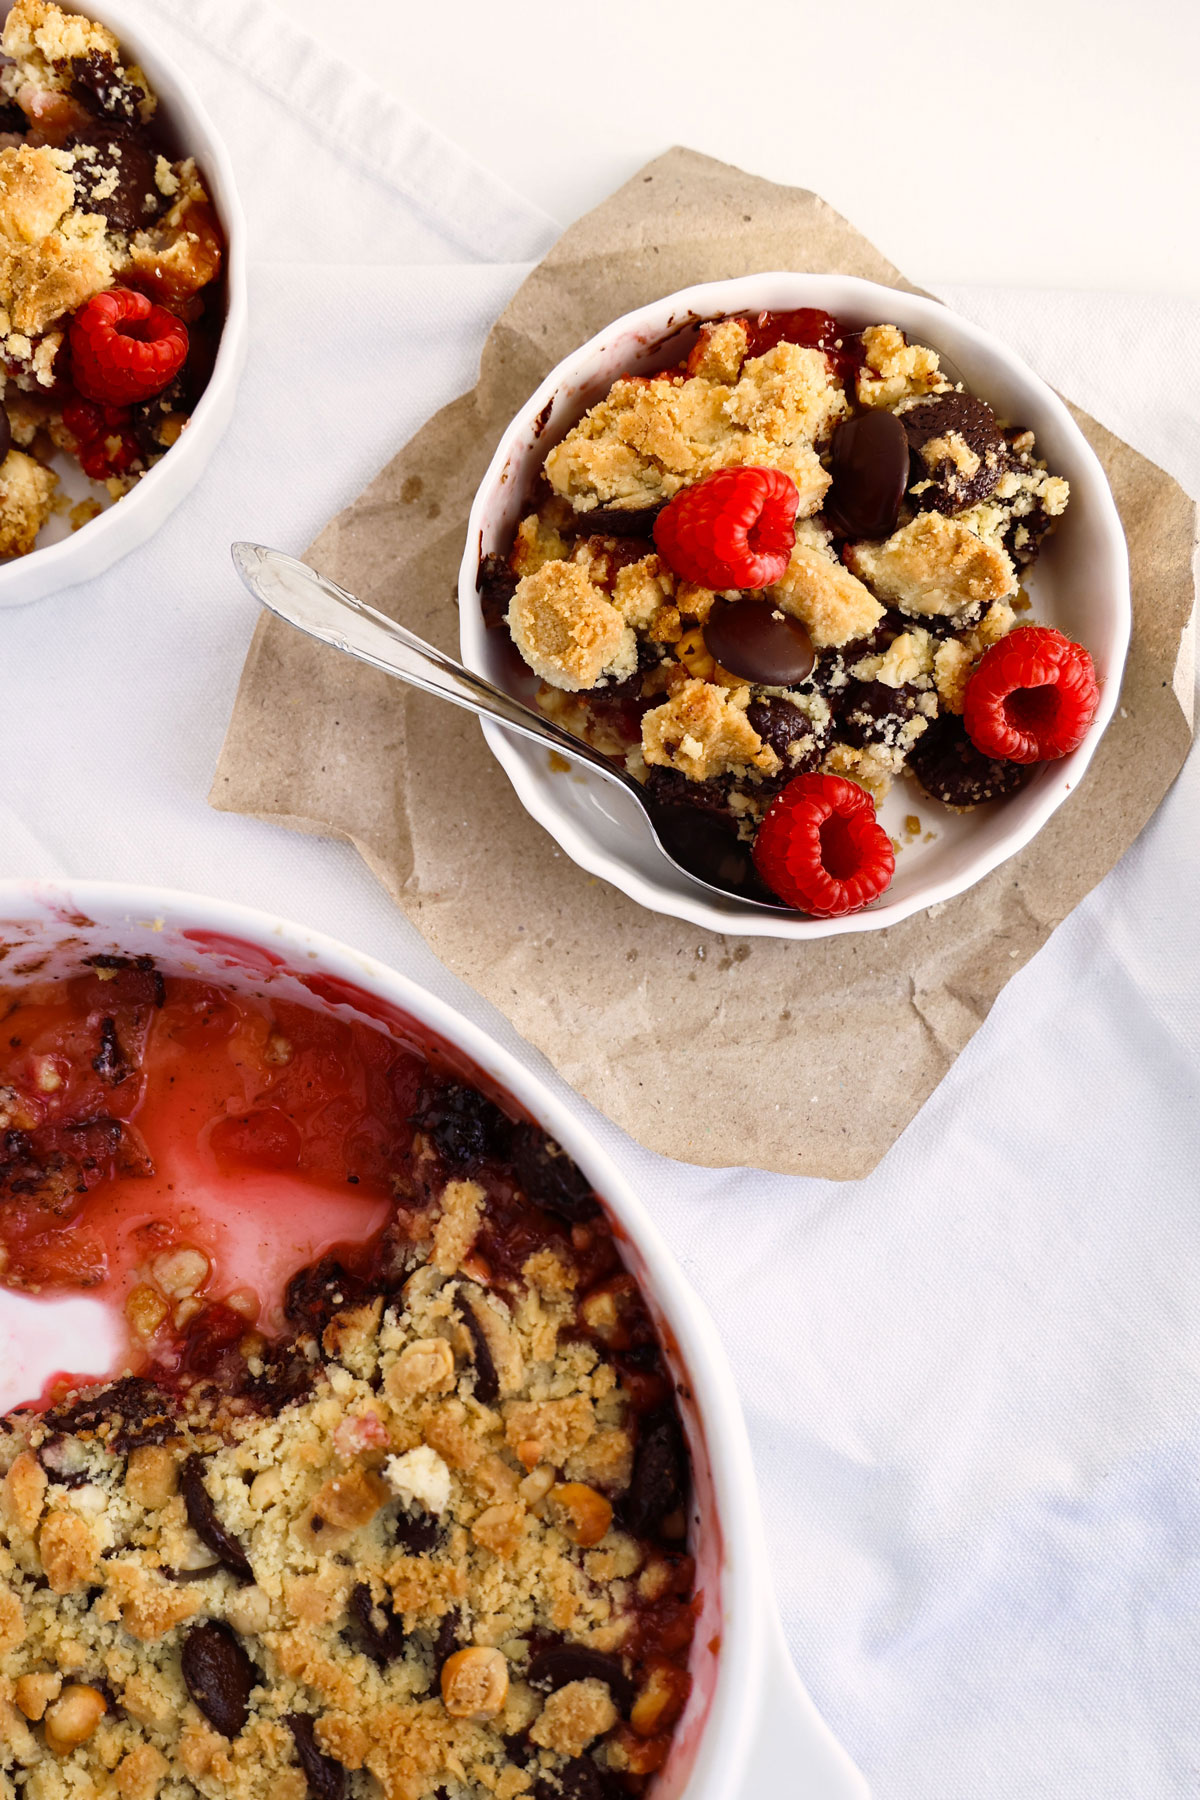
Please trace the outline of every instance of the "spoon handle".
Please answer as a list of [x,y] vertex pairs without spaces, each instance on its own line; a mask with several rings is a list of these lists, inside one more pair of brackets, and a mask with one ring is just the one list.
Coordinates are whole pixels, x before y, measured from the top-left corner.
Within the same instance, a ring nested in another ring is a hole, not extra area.
[[406,682],[549,747],[636,792],[636,783],[601,753],[292,557],[264,546],[239,541],[232,546],[233,561],[247,587],[266,608],[304,633]]

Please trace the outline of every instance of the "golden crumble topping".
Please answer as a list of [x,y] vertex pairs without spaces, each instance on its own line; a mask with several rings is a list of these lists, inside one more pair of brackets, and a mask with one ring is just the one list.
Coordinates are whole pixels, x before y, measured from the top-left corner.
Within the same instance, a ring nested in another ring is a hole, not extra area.
[[627,676],[636,666],[636,638],[621,613],[577,564],[552,560],[520,580],[508,611],[508,624],[515,644],[530,667],[549,685],[569,691],[593,687],[604,675]]
[[[10,1414],[0,1435],[0,1784],[38,1800],[201,1794],[211,1800],[301,1800],[308,1794],[408,1800],[530,1796],[588,1752],[621,1767],[650,1739],[620,1724],[629,1696],[620,1658],[636,1628],[636,1607],[670,1584],[670,1565],[616,1522],[612,1497],[629,1486],[633,1454],[628,1397],[613,1366],[575,1331],[575,1275],[548,1247],[529,1256],[523,1287],[505,1296],[462,1274],[485,1196],[475,1181],[448,1181],[422,1220],[403,1293],[343,1309],[307,1345],[311,1387],[271,1416],[248,1409],[164,1411],[152,1442],[125,1442],[140,1426],[120,1394],[65,1435],[54,1415]],[[537,1646],[567,1641],[561,1675],[539,1686]]]
[[20,450],[10,449],[0,468],[0,558],[23,555],[33,548],[39,531],[49,518],[58,481],[54,472]]
[[548,456],[545,467],[550,486],[582,513],[601,505],[635,508],[653,506],[671,497],[687,484],[722,466],[778,466],[796,481],[802,515],[816,511],[830,482],[816,448],[847,404],[822,352],[782,343],[766,355],[743,362],[735,384],[706,375],[621,379]]
[[763,742],[745,715],[751,692],[747,686],[730,692],[708,682],[694,679],[684,682],[668,701],[646,713],[642,722],[642,751],[646,762],[676,769],[694,780],[707,780],[732,770],[756,769],[772,773],[780,765],[777,755]]
[[865,366],[858,374],[856,388],[858,401],[864,406],[894,408],[903,400],[947,390],[950,385],[941,373],[937,353],[923,345],[909,343],[896,326],[886,324],[866,328],[862,334],[866,357]]
[[796,544],[782,580],[769,590],[771,598],[784,610],[799,618],[806,626],[817,649],[837,646],[869,635],[883,617],[884,608],[861,581],[829,552],[827,535],[813,523],[798,528]]
[[920,514],[882,544],[858,543],[847,553],[850,566],[880,597],[915,615],[951,616],[1016,592],[1016,573],[1006,552],[984,542],[959,520],[935,512]]

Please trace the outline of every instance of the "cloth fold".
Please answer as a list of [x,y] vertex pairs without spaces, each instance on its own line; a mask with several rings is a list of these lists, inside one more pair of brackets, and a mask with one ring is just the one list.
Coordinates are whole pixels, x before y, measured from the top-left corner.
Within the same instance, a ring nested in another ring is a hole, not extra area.
[[[1195,757],[1132,851],[1006,989],[948,1077],[871,1178],[844,1184],[693,1170],[643,1153],[588,1108],[588,1119],[648,1202],[720,1328],[748,1415],[782,1610],[795,1659],[818,1704],[885,1800],[1191,1800],[1200,1780],[1200,1534],[1199,1210],[1196,1203],[1200,965],[1194,922],[1200,867],[1200,765]],[[123,878],[212,891],[305,920],[399,966],[529,1057],[504,1021],[441,968],[348,849],[208,810],[204,799],[256,612],[228,565],[229,539],[246,535],[299,551],[435,408],[472,385],[485,332],[547,243],[548,221],[355,74],[320,56],[268,0],[131,0],[130,10],[183,61],[229,141],[252,223],[252,346],[237,416],[207,475],[157,537],[101,579],[0,619],[0,874]],[[1200,373],[1174,348],[1194,339],[1200,306],[1141,297],[956,289],[943,296],[1015,344],[1047,377],[1198,492]]]

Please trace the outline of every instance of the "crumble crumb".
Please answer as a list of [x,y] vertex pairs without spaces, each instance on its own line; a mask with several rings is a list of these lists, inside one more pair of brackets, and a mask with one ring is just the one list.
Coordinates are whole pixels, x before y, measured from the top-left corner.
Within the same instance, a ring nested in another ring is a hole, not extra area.
[[878,595],[914,615],[953,616],[975,606],[995,600],[1017,591],[1016,572],[1007,554],[977,537],[959,519],[924,512],[880,544],[858,543],[847,548],[847,562]]
[[636,668],[636,640],[623,615],[577,564],[553,560],[520,580],[506,617],[514,642],[526,662],[548,685],[569,691],[594,687],[605,673],[624,677]]
[[838,646],[870,634],[883,617],[884,609],[861,580],[834,557],[828,546],[828,535],[813,524],[802,524],[783,579],[767,592],[781,608],[804,622],[817,649]]
[[940,705],[948,712],[959,715],[963,711],[966,687],[974,664],[974,658],[969,648],[957,638],[949,638],[939,645],[934,657],[934,678]]
[[546,458],[545,471],[552,488],[582,514],[602,504],[635,509],[658,506],[693,481],[718,468],[749,465],[777,467],[791,475],[799,490],[801,516],[816,512],[830,481],[814,445],[847,407],[822,353],[782,343],[766,355],[746,362],[735,386],[701,375],[647,380],[635,377],[622,378]]
[[59,480],[54,472],[20,450],[11,448],[0,467],[0,558],[27,554],[34,548],[38,533],[49,517]]
[[647,763],[673,768],[695,780],[707,780],[731,770],[755,769],[772,774],[780,767],[778,756],[762,740],[745,715],[751,692],[746,686],[730,692],[702,680],[692,679],[685,682],[668,701],[646,713],[642,722],[642,751]]
[[904,399],[947,390],[950,385],[941,373],[937,353],[925,346],[907,343],[903,333],[894,325],[882,324],[866,328],[862,334],[866,355],[866,365],[857,376],[856,389],[859,402],[865,406],[894,408]]
[[738,381],[748,346],[748,333],[744,322],[737,318],[726,318],[713,325],[703,325],[687,362],[688,375],[699,375],[731,386]]

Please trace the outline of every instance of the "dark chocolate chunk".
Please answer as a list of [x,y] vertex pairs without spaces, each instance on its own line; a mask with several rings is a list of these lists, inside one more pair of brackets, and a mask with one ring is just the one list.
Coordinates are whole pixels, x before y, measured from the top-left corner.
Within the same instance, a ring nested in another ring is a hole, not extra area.
[[802,622],[763,600],[732,601],[715,599],[702,628],[705,647],[721,666],[751,682],[763,686],[790,686],[805,680],[812,669],[815,655],[811,637]]
[[216,1621],[208,1620],[189,1630],[183,1645],[181,1662],[183,1678],[190,1696],[215,1729],[227,1738],[233,1739],[244,1729],[248,1716],[250,1694],[258,1679],[258,1671],[241,1643],[229,1627]]
[[578,524],[592,534],[621,538],[652,539],[655,521],[663,508],[659,507],[632,509],[614,507],[599,507],[579,516]]
[[92,1478],[86,1455],[76,1438],[67,1434],[55,1433],[43,1441],[37,1451],[37,1459],[50,1482],[59,1484],[69,1489],[88,1484]]
[[664,1411],[644,1421],[638,1436],[630,1485],[620,1503],[620,1514],[627,1529],[635,1536],[649,1536],[657,1531],[665,1518],[683,1504],[687,1490],[687,1457],[681,1426],[674,1412]]
[[67,145],[77,153],[72,172],[81,211],[103,214],[111,230],[131,234],[150,225],[164,206],[155,181],[155,157],[144,141],[122,126],[98,122],[71,137]]
[[[978,503],[993,492],[1008,462],[1007,446],[989,404],[971,394],[952,392],[918,401],[898,416],[913,452],[913,483],[921,489],[911,496],[918,508],[952,514]],[[952,457],[939,457],[931,465],[923,447],[953,434],[962,440],[979,465],[971,474],[960,468]]]
[[194,1452],[185,1459],[181,1469],[180,1484],[189,1524],[195,1533],[227,1569],[243,1582],[253,1582],[254,1574],[245,1551],[239,1541],[220,1522],[213,1502],[204,1484],[204,1459]]
[[609,1654],[578,1644],[563,1642],[541,1648],[531,1656],[526,1676],[527,1683],[534,1688],[552,1692],[572,1682],[594,1679],[607,1684],[615,1703],[624,1711],[632,1702],[635,1690],[633,1682],[628,1678],[619,1659]]
[[24,137],[29,129],[30,121],[26,114],[13,102],[0,103],[0,133]]
[[512,1123],[499,1107],[474,1088],[451,1083],[422,1096],[422,1106],[413,1119],[429,1136],[445,1162],[451,1167],[466,1168],[486,1159],[507,1160],[511,1146]]
[[12,444],[12,437],[11,424],[6,410],[0,405],[0,463],[5,459]]
[[174,1402],[145,1377],[129,1376],[108,1385],[93,1396],[51,1409],[44,1416],[44,1422],[52,1430],[87,1439],[99,1439],[109,1449],[122,1454],[146,1444],[160,1444],[175,1433]]
[[677,770],[652,764],[647,771],[646,796],[655,806],[664,807],[690,806],[700,811],[727,819],[734,818],[729,801],[733,783],[730,775],[703,781],[693,781]]
[[569,1760],[560,1766],[552,1779],[544,1776],[537,1781],[533,1790],[534,1800],[622,1800],[630,1791],[615,1776],[604,1770],[589,1756],[580,1756]]
[[355,1306],[368,1295],[367,1283],[346,1269],[336,1257],[329,1255],[302,1269],[290,1280],[285,1291],[284,1314],[289,1323],[319,1338],[330,1321],[338,1312]]
[[859,748],[869,744],[898,745],[902,729],[917,712],[919,694],[917,689],[906,684],[896,687],[875,680],[851,680],[838,716],[838,735]]
[[306,1779],[311,1800],[344,1800],[348,1792],[347,1770],[333,1758],[321,1751],[316,1743],[313,1716],[306,1714],[289,1713],[283,1718],[292,1735],[299,1763]]
[[1038,765],[1021,765],[1005,760],[988,758],[972,744],[960,717],[945,714],[933,722],[908,753],[907,765],[927,793],[933,798],[954,809],[962,811],[1017,792],[1031,779]]
[[505,625],[507,612],[519,580],[505,556],[493,552],[486,555],[480,561],[476,579],[485,626],[494,629]]
[[319,1365],[309,1361],[302,1349],[292,1342],[282,1341],[267,1345],[258,1353],[261,1371],[248,1377],[245,1390],[248,1397],[266,1411],[273,1413],[308,1393]]
[[108,52],[92,50],[85,55],[70,58],[75,96],[90,105],[95,104],[106,117],[132,125],[137,118],[138,104],[146,98],[144,89],[129,80]]
[[833,526],[849,538],[885,538],[894,531],[910,472],[910,445],[905,426],[897,416],[884,410],[873,410],[841,422],[833,436],[830,462],[831,484],[825,497],[824,511]]
[[599,1204],[587,1178],[570,1157],[539,1127],[523,1121],[514,1128],[512,1153],[514,1168],[518,1181],[527,1198],[535,1204],[572,1222],[579,1222],[596,1215]]
[[382,1667],[403,1654],[407,1641],[402,1621],[395,1613],[373,1600],[370,1587],[363,1582],[355,1586],[350,1594],[349,1608],[354,1625],[354,1639],[377,1666]]
[[476,1399],[489,1405],[500,1397],[500,1384],[491,1350],[482,1324],[468,1300],[460,1292],[456,1295],[455,1305],[471,1339],[475,1376],[474,1390]]
[[[751,702],[747,709],[747,719],[759,736],[779,756],[782,767],[780,777],[767,780],[783,782],[795,775],[817,769],[832,735],[832,720],[828,719],[817,725],[802,709],[779,697]],[[811,738],[811,743],[794,757],[790,752],[792,746]]]
[[397,1514],[395,1522],[395,1538],[398,1545],[406,1552],[413,1555],[427,1555],[437,1548],[442,1540],[442,1530],[434,1516],[424,1512],[412,1513],[401,1509]]
[[451,1611],[443,1616],[434,1639],[433,1648],[433,1658],[435,1678],[439,1680],[444,1665],[460,1646],[461,1618],[457,1611]]

